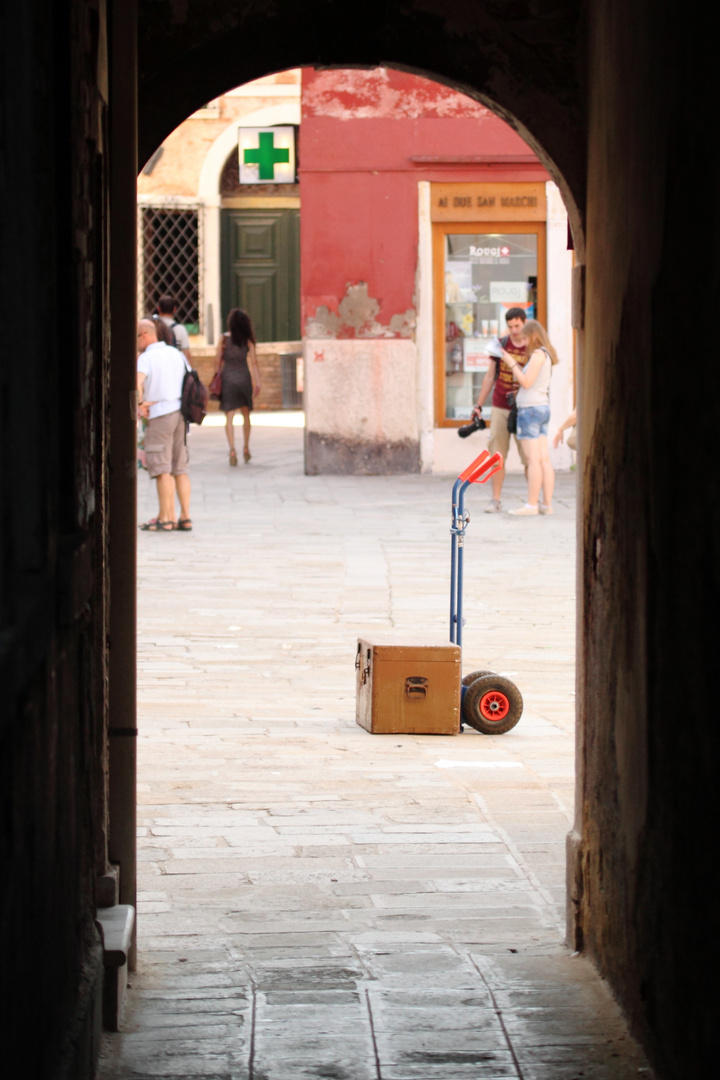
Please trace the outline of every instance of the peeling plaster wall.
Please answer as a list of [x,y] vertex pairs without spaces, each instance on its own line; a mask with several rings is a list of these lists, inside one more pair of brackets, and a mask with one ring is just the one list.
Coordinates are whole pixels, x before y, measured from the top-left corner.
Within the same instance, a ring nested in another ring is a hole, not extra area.
[[[518,135],[481,104],[432,81],[403,72],[382,69],[371,71],[304,71],[300,156],[302,212],[302,314],[307,356],[313,357],[318,342],[334,341],[333,361],[324,368],[322,400],[314,401],[315,385],[309,381],[305,391],[308,431],[306,468],[311,472],[349,470],[367,471],[372,460],[375,471],[396,471],[401,466],[420,469],[420,416],[425,410],[415,394],[418,360],[433,367],[432,350],[415,351],[417,324],[416,284],[419,270],[418,185],[426,180],[544,180],[548,176]],[[359,399],[329,443],[325,426],[333,426],[332,414],[346,396],[346,372],[356,357],[350,341],[385,339],[387,347],[373,355],[379,366],[372,376],[379,389],[370,411]],[[391,450],[385,435],[385,415],[401,401],[408,420],[401,435],[402,451]],[[518,166],[464,164],[458,159],[475,155],[523,155],[530,160]],[[415,369],[408,380],[406,343],[413,343]],[[319,456],[314,435],[323,435],[323,452]],[[441,166],[419,160],[426,157],[442,159]],[[342,452],[343,438],[354,452]],[[422,376],[433,382],[433,371]]]
[[[452,158],[477,155],[527,155],[531,153],[520,137],[483,106],[464,95],[417,76],[385,69],[377,71],[303,71],[300,164],[302,211],[302,268],[303,326],[310,337],[413,336],[416,304],[415,288],[418,254],[417,190],[420,180],[547,180],[547,173],[539,163],[508,167],[475,163],[464,166]],[[413,158],[444,158],[442,166],[433,166]]]
[[305,320],[305,335],[311,339],[364,338],[392,337],[409,338],[414,336],[416,316],[414,308],[410,308],[404,313],[391,316],[386,327],[376,320],[381,308],[378,300],[368,295],[368,287],[365,281],[356,284],[348,283],[344,295],[337,305],[337,312],[324,304],[313,305],[312,300],[306,302],[305,307],[315,311]]
[[360,119],[376,119],[392,117],[409,119],[458,117],[489,121],[492,127],[496,119],[490,110],[464,95],[426,79],[385,68],[378,68],[372,71],[345,70],[340,77],[337,71],[307,72],[304,82],[303,107],[305,116],[322,116],[344,121]]

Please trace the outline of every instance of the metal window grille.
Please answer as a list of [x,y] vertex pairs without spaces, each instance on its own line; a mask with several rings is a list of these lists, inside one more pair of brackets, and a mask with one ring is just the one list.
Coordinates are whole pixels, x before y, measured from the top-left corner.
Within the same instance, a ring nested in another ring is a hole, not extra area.
[[199,333],[201,326],[200,212],[198,208],[158,206],[154,207],[143,206],[138,209],[139,253],[138,280],[139,316],[155,311],[158,300],[164,294],[171,294],[178,302],[177,319],[182,324],[196,326]]

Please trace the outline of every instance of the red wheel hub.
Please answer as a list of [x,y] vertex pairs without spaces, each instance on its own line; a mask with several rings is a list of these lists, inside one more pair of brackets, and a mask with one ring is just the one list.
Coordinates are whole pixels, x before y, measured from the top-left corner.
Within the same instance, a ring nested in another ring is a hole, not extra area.
[[510,703],[507,697],[502,692],[494,690],[488,692],[481,698],[479,706],[481,713],[485,719],[496,722],[504,719],[507,715],[510,709]]

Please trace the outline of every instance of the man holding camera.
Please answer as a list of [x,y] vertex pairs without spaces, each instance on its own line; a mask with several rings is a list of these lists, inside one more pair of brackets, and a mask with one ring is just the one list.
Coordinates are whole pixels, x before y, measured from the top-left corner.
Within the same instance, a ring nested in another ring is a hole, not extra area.
[[[480,418],[482,407],[492,389],[493,393],[488,448],[490,453],[500,452],[506,461],[510,443],[510,434],[507,428],[507,419],[519,387],[508,367],[494,357],[483,381],[473,415]],[[505,318],[509,334],[500,339],[502,347],[517,358],[518,363],[522,368],[527,361],[527,345],[520,335],[527,318],[525,310],[514,306],[507,311]],[[504,466],[491,477],[493,498],[485,510],[486,514],[501,512],[501,495],[505,474]],[[514,436],[523,466],[527,466],[522,446]]]

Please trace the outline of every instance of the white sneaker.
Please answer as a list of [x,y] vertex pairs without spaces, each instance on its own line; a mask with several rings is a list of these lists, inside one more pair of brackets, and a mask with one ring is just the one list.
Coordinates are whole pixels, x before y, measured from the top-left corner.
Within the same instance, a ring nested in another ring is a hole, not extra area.
[[502,509],[502,505],[500,500],[492,499],[487,507],[485,507],[485,513],[499,513]]
[[538,505],[532,506],[527,503],[516,509],[509,511],[508,513],[513,516],[536,516],[539,512]]

